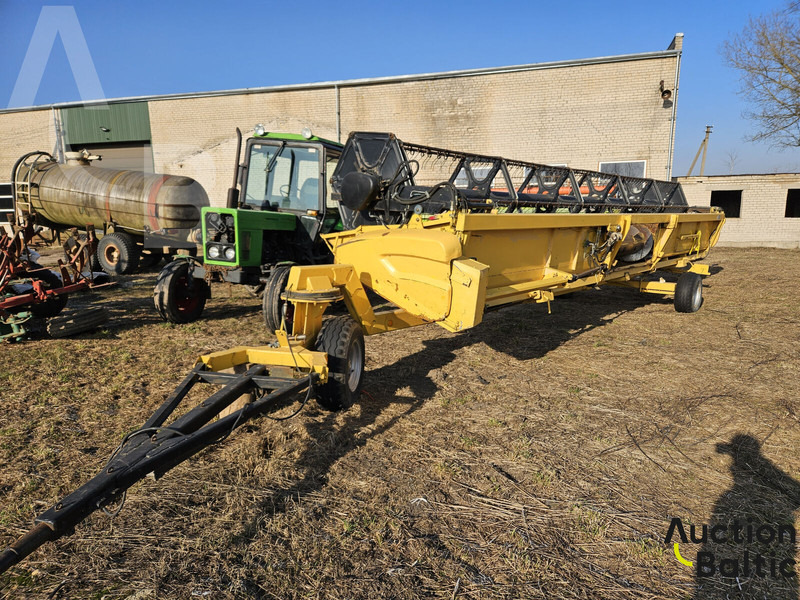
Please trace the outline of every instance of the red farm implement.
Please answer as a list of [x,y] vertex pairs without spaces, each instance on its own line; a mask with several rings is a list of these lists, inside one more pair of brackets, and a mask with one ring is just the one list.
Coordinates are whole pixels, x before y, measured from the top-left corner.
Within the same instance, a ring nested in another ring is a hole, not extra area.
[[29,222],[23,227],[16,228],[12,235],[3,232],[0,236],[0,340],[16,341],[22,339],[27,333],[26,324],[33,319],[45,319],[58,316],[66,305],[69,294],[95,287],[96,283],[88,269],[88,259],[96,250],[97,242],[93,227],[88,227],[89,234],[84,239],[77,242],[68,253],[66,263],[59,258],[57,269],[52,270],[38,265],[39,254],[28,245],[35,234],[33,223]]

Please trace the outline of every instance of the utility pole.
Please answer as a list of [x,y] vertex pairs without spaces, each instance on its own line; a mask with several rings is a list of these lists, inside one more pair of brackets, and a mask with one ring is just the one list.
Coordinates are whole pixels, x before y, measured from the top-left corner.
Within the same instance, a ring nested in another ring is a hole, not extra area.
[[704,175],[704,170],[709,137],[712,131],[713,125],[707,125],[706,127],[705,136],[699,147],[697,152],[687,174],[687,177],[691,175],[698,158],[702,150],[702,158],[699,176]]

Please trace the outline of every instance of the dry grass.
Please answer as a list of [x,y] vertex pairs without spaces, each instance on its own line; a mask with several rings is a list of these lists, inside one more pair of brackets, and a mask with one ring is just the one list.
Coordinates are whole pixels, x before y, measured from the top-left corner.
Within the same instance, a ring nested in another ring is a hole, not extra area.
[[[527,305],[490,313],[479,328],[456,335],[433,325],[369,338],[366,392],[358,406],[335,415],[311,406],[293,421],[254,421],[215,449],[205,451],[156,482],[147,480],[131,489],[124,511],[113,521],[95,513],[70,537],[44,547],[0,579],[0,592],[11,598],[526,598],[685,598],[696,593],[692,570],[678,563],[663,540],[672,515],[693,523],[707,523],[716,504],[733,485],[730,457],[714,449],[742,432],[762,441],[762,454],[791,478],[800,480],[799,307],[800,251],[717,249],[709,262],[721,269],[707,280],[705,305],[697,315],[676,314],[667,300],[612,288],[589,291],[556,301],[549,317],[545,306]],[[70,340],[38,340],[0,347],[0,543],[4,545],[29,528],[35,515],[96,472],[122,436],[149,416],[202,352],[268,341],[255,300],[238,288],[216,287],[204,322],[172,327],[160,322],[150,303],[154,273],[129,278],[100,297],[73,298],[73,302],[103,301],[114,317],[106,330]],[[782,503],[780,490],[764,487],[767,500]],[[770,597],[798,597],[790,588]]]

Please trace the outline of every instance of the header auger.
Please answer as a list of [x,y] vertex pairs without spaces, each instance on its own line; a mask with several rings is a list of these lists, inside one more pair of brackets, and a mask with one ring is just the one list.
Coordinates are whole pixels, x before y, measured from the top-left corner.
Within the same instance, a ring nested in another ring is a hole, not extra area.
[[[128,435],[100,474],[39,517],[37,527],[0,555],[0,571],[9,568],[46,541],[64,535],[92,511],[118,500],[131,485],[151,472],[159,476],[204,447],[217,442],[237,426],[292,399],[306,401],[313,395],[323,407],[334,410],[348,407],[360,394],[365,362],[364,337],[432,322],[457,332],[479,325],[486,310],[523,302],[552,303],[559,295],[606,283],[633,288],[643,292],[673,295],[678,312],[696,312],[702,304],[702,275],[708,275],[708,266],[698,264],[718,239],[725,215],[715,209],[688,207],[679,184],[538,165],[406,144],[389,134],[352,133],[330,181],[347,230],[323,236],[334,257],[334,263],[292,267],[287,276],[277,343],[267,347],[231,349],[202,357],[195,368],[141,429]],[[225,384],[222,389],[167,427],[163,424],[196,382]],[[209,421],[244,393],[253,393],[253,401],[214,422]],[[681,272],[676,284],[647,278],[657,270]],[[347,313],[324,318],[331,304],[343,305]],[[389,303],[389,309],[377,310],[373,304],[376,295]],[[220,372],[238,368],[239,374]]]

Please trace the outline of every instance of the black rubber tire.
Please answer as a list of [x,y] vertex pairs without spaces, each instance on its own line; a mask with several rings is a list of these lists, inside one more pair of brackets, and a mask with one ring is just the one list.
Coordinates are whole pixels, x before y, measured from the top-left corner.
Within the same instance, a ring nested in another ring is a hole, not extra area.
[[291,268],[291,266],[280,266],[273,269],[264,289],[262,300],[262,313],[266,327],[270,331],[274,331],[280,329],[283,318],[283,313],[284,305],[287,305],[286,326],[287,332],[291,333],[293,320],[293,304],[288,303],[279,297],[285,290]]
[[323,324],[316,341],[315,349],[328,355],[329,378],[327,383],[317,387],[317,403],[327,410],[335,411],[349,408],[361,394],[365,363],[365,347],[362,327],[348,315],[328,318]]
[[702,294],[702,276],[691,272],[682,274],[679,278],[675,289],[674,304],[676,312],[689,313],[693,313],[698,311],[702,305],[703,301]]
[[192,322],[200,317],[204,309],[206,301],[209,296],[209,287],[205,280],[193,277],[193,263],[188,260],[176,260],[167,264],[159,273],[154,290],[154,304],[156,309],[165,321],[178,324]]
[[101,307],[95,307],[73,312],[67,315],[50,319],[47,323],[47,333],[53,338],[62,338],[86,332],[96,328],[108,322],[110,317],[109,311],[105,308]]
[[[61,294],[42,303],[38,303],[30,305],[30,311],[36,318],[51,318],[61,313],[68,301],[68,294]],[[32,277],[41,281],[46,284],[47,289],[55,289],[63,287],[61,280],[55,273],[49,270],[45,270],[39,272],[33,273]]]
[[98,259],[101,267],[106,273],[114,275],[131,274],[137,269],[139,262],[139,248],[131,236],[123,232],[115,232],[106,235],[99,241],[97,251]]

